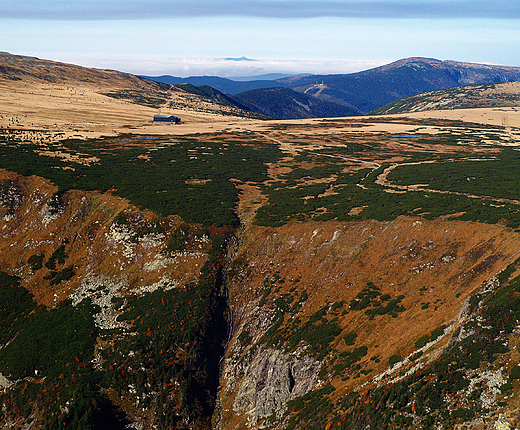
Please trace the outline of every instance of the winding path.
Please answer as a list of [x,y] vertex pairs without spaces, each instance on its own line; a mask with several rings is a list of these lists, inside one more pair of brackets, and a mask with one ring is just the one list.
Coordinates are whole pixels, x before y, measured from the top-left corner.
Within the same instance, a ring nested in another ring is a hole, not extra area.
[[[422,184],[410,185],[399,185],[391,183],[387,178],[389,173],[395,168],[406,165],[416,165],[436,163],[438,161],[432,160],[418,162],[394,164],[384,169],[382,173],[378,175],[375,183],[389,189],[386,191],[394,190],[394,192],[428,192],[444,194],[448,194],[483,200],[516,205],[520,205],[520,200],[510,199],[488,196],[476,195],[462,192],[424,188]],[[316,155],[333,158],[337,158],[349,162],[369,164],[373,166],[372,170],[365,175],[356,185],[365,190],[367,188],[361,183],[371,174],[376,170],[381,167],[381,164],[365,160],[328,154],[318,153]],[[278,143],[282,148],[294,155],[298,154],[295,148],[290,144],[283,142],[264,134],[260,134],[260,136]]]
[[469,198],[485,200],[516,205],[520,205],[520,200],[478,195],[468,193],[444,190],[439,190],[428,188],[423,188],[422,184],[410,185],[398,185],[390,182],[387,177],[390,172],[397,167],[408,165],[415,165],[437,163],[433,160],[431,161],[427,161],[408,163],[394,164],[384,169],[384,170],[376,179],[375,183],[384,187],[402,190],[403,192],[412,191],[432,192],[433,193],[448,194],[460,196],[464,196]]
[[259,135],[265,138],[275,142],[279,144],[281,148],[289,152],[293,155],[297,155],[298,153],[295,148],[291,145],[285,142],[280,141],[267,135],[259,133]]

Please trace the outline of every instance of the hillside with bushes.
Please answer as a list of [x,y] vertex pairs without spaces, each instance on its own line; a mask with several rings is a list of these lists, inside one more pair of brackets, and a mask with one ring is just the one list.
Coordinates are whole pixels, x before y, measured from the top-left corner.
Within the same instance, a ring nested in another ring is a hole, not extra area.
[[[514,107],[474,112],[450,110],[439,116],[425,114],[296,120],[255,120],[198,111],[198,120],[173,126],[123,127],[132,115],[140,115],[151,107],[99,94],[105,87],[71,100],[62,125],[15,112],[0,117],[0,425],[5,428],[148,429],[477,429],[518,427],[520,378],[518,346],[520,209],[517,144],[520,140],[520,115]],[[75,118],[72,108],[88,101],[104,112],[106,100],[114,100],[111,128],[69,130]],[[194,90],[197,104],[208,92]],[[32,103],[41,103],[42,93],[34,92]],[[0,97],[20,97],[14,91]]]

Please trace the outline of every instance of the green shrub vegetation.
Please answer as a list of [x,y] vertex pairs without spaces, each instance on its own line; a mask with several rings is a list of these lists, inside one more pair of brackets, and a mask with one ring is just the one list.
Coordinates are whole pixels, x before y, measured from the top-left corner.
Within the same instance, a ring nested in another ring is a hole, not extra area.
[[[400,155],[406,158],[405,162],[432,161],[437,162],[417,165],[402,165],[391,171],[388,179],[400,185],[427,184],[434,190],[449,191],[455,194],[423,191],[387,193],[385,188],[374,181],[387,165],[383,163],[379,169],[362,169],[355,172],[344,172],[338,167],[348,165],[347,159],[324,157],[318,154],[361,158],[372,157],[378,145],[372,142],[361,144],[354,141],[346,141],[344,147],[322,148],[317,152],[303,151],[293,159],[298,162],[308,161],[317,165],[311,168],[292,166],[292,171],[279,176],[277,181],[265,186],[263,190],[269,199],[268,205],[262,207],[257,213],[255,222],[260,225],[277,226],[293,220],[311,219],[324,221],[334,219],[345,221],[366,218],[381,220],[392,220],[401,215],[422,216],[430,220],[442,215],[453,215],[462,220],[490,223],[496,223],[503,220],[511,227],[520,226],[520,208],[516,201],[519,195],[517,174],[515,167],[519,156],[515,150],[502,148],[498,157],[488,153],[472,154],[473,160],[468,162],[463,143],[473,144],[476,136],[470,134],[456,137],[449,135],[415,140],[418,144],[459,145],[462,151],[443,154],[434,154],[426,152],[401,150]],[[499,202],[487,199],[476,199],[459,193],[464,193],[510,199],[510,202]],[[311,180],[326,179],[325,183],[307,183]],[[362,211],[351,212],[354,208],[362,208]],[[334,193],[324,193],[332,189]],[[487,175],[490,170],[492,179]]]
[[20,205],[20,203],[17,197],[19,186],[17,181],[8,180],[0,181],[0,202],[3,206],[7,207],[7,214],[13,215]]
[[44,254],[34,254],[29,257],[28,262],[28,263],[31,267],[31,271],[36,271],[42,268],[43,266],[43,262],[45,257]]
[[52,286],[57,285],[64,281],[70,280],[75,274],[74,267],[73,265],[64,268],[60,270],[55,271],[51,271],[48,275],[44,276],[44,279],[49,280]]
[[404,298],[403,294],[393,299],[390,298],[391,296],[387,294],[381,294],[380,288],[376,286],[370,281],[355,298],[351,301],[349,306],[351,310],[365,310],[365,314],[369,316],[372,320],[376,315],[384,315],[388,314],[395,318],[398,313],[405,311],[405,309],[401,304],[401,302]]
[[153,91],[150,95],[149,91],[120,89],[120,90],[108,92],[103,94],[111,98],[129,100],[134,103],[155,108],[159,108],[164,105],[168,102],[171,96],[168,92],[160,91]]
[[340,354],[342,364],[346,368],[359,361],[364,357],[367,355],[368,349],[365,345],[360,347],[354,348],[354,350],[350,352],[344,352]]
[[49,378],[58,377],[67,363],[73,363],[77,359],[84,362],[84,358],[92,357],[95,338],[97,331],[94,325],[92,314],[95,309],[87,302],[74,307],[69,302],[65,302],[57,308],[48,310],[41,308],[35,313],[29,315],[14,340],[0,351],[0,361],[2,365],[2,372],[14,379],[22,378],[29,375],[33,376],[36,370],[46,374]]
[[45,267],[52,271],[56,270],[56,264],[60,265],[64,264],[67,257],[68,257],[66,253],[65,252],[65,245],[63,244],[56,249],[45,264]]
[[421,348],[427,344],[429,342],[430,338],[428,335],[425,335],[421,337],[415,342],[415,347],[417,348]]
[[5,345],[10,339],[14,337],[22,326],[28,314],[36,308],[36,304],[33,300],[33,296],[24,288],[19,285],[19,279],[15,276],[9,275],[4,272],[0,272],[0,346]]
[[[106,191],[110,190],[161,215],[178,214],[187,222],[220,225],[238,224],[234,211],[239,193],[233,181],[260,183],[269,202],[257,211],[255,222],[260,225],[278,226],[290,221],[307,219],[348,221],[363,218],[391,221],[400,215],[422,216],[429,219],[444,215],[451,215],[463,220],[491,223],[503,221],[512,227],[520,226],[520,208],[516,202],[519,191],[515,166],[520,156],[514,149],[502,148],[496,153],[473,153],[468,161],[468,148],[473,145],[480,131],[476,125],[475,131],[454,135],[447,133],[434,137],[415,138],[406,148],[391,149],[375,139],[361,143],[352,138],[346,139],[335,137],[334,141],[345,145],[303,151],[282,164],[292,170],[278,175],[275,181],[267,181],[267,164],[281,160],[282,152],[271,142],[247,136],[216,135],[208,138],[173,137],[137,137],[129,134],[87,141],[67,140],[60,142],[60,149],[80,157],[97,156],[100,161],[89,165],[38,155],[39,145],[26,142],[20,146],[10,133],[4,135],[6,142],[0,149],[0,167],[26,175],[34,174],[48,178],[60,187],[55,204],[61,206],[63,192],[72,188]],[[398,193],[388,193],[386,188],[375,183],[375,179],[388,165],[379,160],[395,156],[403,157],[403,164],[392,170],[388,179],[398,184],[407,185],[423,183],[436,190],[511,199],[505,202],[472,198],[464,195],[422,191]],[[343,169],[353,163],[349,158],[380,162],[381,167],[349,171]],[[423,144],[457,146],[460,150],[451,149],[446,154],[424,151]],[[437,161],[418,165],[404,165],[405,162]],[[378,138],[387,140],[392,137],[383,135]],[[14,200],[9,210],[16,210]],[[74,171],[62,168],[73,167]]]
[[248,329],[244,329],[240,334],[238,337],[238,338],[240,342],[244,342],[249,338],[250,334],[249,330]]
[[354,345],[354,342],[357,337],[357,334],[354,332],[348,332],[344,337],[344,338],[345,343],[347,346]]
[[[28,417],[35,406],[44,412],[47,428],[51,429],[66,426],[70,428],[94,428],[95,423],[105,419],[107,423],[117,424],[111,408],[95,384],[96,378],[93,373],[91,363],[98,331],[94,324],[92,314],[98,311],[90,302],[84,301],[76,306],[67,301],[62,303],[55,309],[38,308],[28,293],[11,277],[1,273],[0,302],[3,306],[0,312],[10,312],[0,319],[2,325],[1,336],[3,347],[0,351],[0,372],[13,380],[29,377],[37,378],[38,382],[27,382],[24,387],[16,387],[0,395],[0,401],[11,406],[0,413],[4,422],[11,417]],[[69,401],[69,408],[67,414],[60,410],[59,405]]]
[[401,357],[398,355],[392,355],[388,360],[388,362],[391,367],[395,365],[397,363],[401,361]]
[[505,147],[493,159],[487,158],[476,160],[457,160],[450,162],[442,162],[417,165],[404,165],[392,170],[389,176],[389,180],[402,185],[421,184],[427,184],[431,188],[439,190],[451,191],[476,195],[517,200],[520,195],[520,184],[516,167],[520,160],[520,154],[516,150]]
[[324,424],[327,420],[328,415],[332,412],[332,405],[327,396],[336,391],[332,385],[328,384],[320,389],[312,391],[303,396],[297,398],[288,402],[288,412],[291,416],[286,429],[291,430],[298,428],[303,428],[313,430],[323,429]]
[[[38,155],[39,146],[32,144],[17,145],[13,144],[3,145],[0,149],[0,166],[26,176],[37,175],[50,179],[59,187],[60,193],[73,188],[106,191],[114,189],[117,194],[164,216],[172,214],[180,215],[185,221],[219,226],[238,224],[238,219],[234,211],[238,198],[238,190],[231,180],[261,182],[267,179],[267,163],[276,161],[282,154],[276,145],[251,139],[244,141],[226,139],[203,142],[186,138],[175,138],[175,145],[167,145],[171,138],[144,140],[128,135],[115,138],[104,138],[86,142],[70,140],[60,142],[72,154],[81,154],[98,157],[100,161],[89,165],[62,161],[57,158]],[[62,169],[65,165],[74,167],[74,171]]]
[[184,251],[187,247],[190,236],[189,235],[189,225],[183,224],[174,231],[167,244],[167,252],[177,252]]

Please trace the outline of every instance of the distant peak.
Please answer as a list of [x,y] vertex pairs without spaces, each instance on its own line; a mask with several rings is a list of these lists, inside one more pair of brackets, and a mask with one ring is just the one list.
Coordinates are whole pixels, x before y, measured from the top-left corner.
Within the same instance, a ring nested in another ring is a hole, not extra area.
[[432,58],[420,57],[410,57],[408,58],[401,59],[387,65],[387,66],[392,67],[398,67],[409,64],[415,64],[419,63],[424,64],[440,64],[443,62],[440,60]]
[[370,71],[386,71],[394,69],[405,66],[416,64],[426,64],[435,65],[442,64],[442,61],[437,59],[432,58],[420,57],[407,57],[409,58],[400,59],[391,63],[371,69]]
[[225,58],[226,61],[256,61],[258,60],[251,59],[244,56],[238,58],[230,57]]

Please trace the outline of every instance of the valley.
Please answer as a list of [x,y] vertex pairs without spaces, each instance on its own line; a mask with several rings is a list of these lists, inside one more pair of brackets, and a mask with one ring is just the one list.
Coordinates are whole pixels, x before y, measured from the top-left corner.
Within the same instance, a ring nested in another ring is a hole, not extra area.
[[[351,117],[268,120],[181,89],[103,71],[49,68],[45,80],[23,61],[26,76],[15,81],[1,74],[0,117],[0,374],[0,421],[3,428],[184,429],[469,429],[516,428],[520,423],[519,286],[520,201],[519,176],[520,113],[515,105]],[[163,125],[150,122],[158,111],[182,117],[182,125]]]

